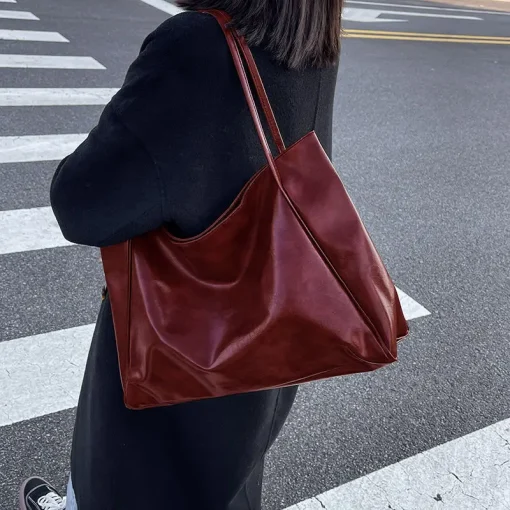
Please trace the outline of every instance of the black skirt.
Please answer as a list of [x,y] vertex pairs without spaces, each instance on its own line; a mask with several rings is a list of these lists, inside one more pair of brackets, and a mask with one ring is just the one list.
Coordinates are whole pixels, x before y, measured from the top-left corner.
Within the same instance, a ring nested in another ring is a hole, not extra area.
[[188,510],[259,510],[261,506],[262,479],[265,455],[283,426],[294,401],[297,387],[251,393],[140,411],[129,410],[124,406],[110,304],[107,297],[102,304],[88,359],[77,412],[72,451],[72,478],[79,510],[133,510],[154,508]]

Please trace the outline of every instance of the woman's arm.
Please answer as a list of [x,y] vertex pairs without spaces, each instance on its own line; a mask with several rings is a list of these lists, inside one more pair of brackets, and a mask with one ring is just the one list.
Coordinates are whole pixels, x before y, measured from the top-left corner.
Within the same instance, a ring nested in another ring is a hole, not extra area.
[[159,227],[168,220],[163,211],[166,203],[158,166],[146,142],[152,143],[152,148],[170,150],[172,129],[178,128],[183,111],[181,98],[186,94],[189,80],[186,62],[187,32],[187,20],[193,19],[188,12],[166,21],[144,41],[139,56],[131,66],[121,89],[106,107],[97,125],[76,151],[61,162],[53,178],[50,195],[52,208],[65,238],[74,243],[101,247],[121,242]]
[[121,242],[159,227],[163,223],[161,189],[158,172],[154,162],[140,140],[130,132],[116,113],[112,103],[105,108],[99,122],[82,145],[59,165],[52,181],[50,197],[53,210],[65,238],[73,243],[97,246],[104,246]]

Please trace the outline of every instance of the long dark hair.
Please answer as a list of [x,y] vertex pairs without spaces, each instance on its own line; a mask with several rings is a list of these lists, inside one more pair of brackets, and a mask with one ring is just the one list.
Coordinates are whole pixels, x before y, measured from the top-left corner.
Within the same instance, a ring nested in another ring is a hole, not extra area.
[[316,67],[325,67],[337,63],[340,50],[340,23],[343,0],[176,0],[178,5],[188,10],[217,9],[225,11],[232,17],[235,28],[246,37],[248,44],[267,48],[279,62],[295,69],[311,66]]

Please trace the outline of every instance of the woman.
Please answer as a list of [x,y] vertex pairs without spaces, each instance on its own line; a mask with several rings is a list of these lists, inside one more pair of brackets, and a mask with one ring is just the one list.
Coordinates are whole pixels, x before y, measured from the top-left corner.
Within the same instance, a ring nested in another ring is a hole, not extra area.
[[[180,5],[190,11],[170,18],[145,40],[140,54],[129,70],[123,87],[106,108],[87,140],[58,167],[51,186],[51,203],[65,238],[75,243],[101,247],[119,243],[165,225],[175,236],[188,237],[200,233],[222,214],[252,175],[266,163],[222,30],[212,15],[192,11],[215,8],[226,11],[251,46],[285,141],[290,145],[313,129],[331,157],[333,103],[339,55],[341,0],[315,0],[309,3],[292,0],[180,0]],[[72,451],[72,473],[66,509],[92,510],[177,509],[182,510],[260,510],[264,457],[285,422],[296,395],[295,387],[232,396],[142,411],[129,411],[123,404],[110,303],[106,293],[103,300],[89,356],[77,412]],[[21,507],[31,510],[65,509],[65,501],[49,484],[38,478],[27,481],[21,490]]]

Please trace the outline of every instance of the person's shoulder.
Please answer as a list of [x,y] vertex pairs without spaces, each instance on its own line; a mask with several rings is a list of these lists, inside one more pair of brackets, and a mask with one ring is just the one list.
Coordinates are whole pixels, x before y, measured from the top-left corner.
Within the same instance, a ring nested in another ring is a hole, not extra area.
[[[156,103],[169,94],[182,95],[188,90],[190,82],[200,83],[204,86],[214,77],[221,66],[220,60],[222,53],[220,44],[224,46],[223,55],[229,53],[221,28],[213,16],[204,13],[185,11],[166,20],[146,38],[137,57],[128,70],[122,88],[116,95],[113,102],[117,113],[125,114],[135,103],[139,105],[143,100],[149,103]],[[141,107],[137,106],[134,110],[138,111]]]
[[185,11],[171,17],[165,21],[147,37],[142,46],[141,52],[147,49],[154,51],[167,51],[171,48],[176,49],[192,51],[194,47],[205,43],[210,44],[221,39],[222,32],[220,27],[215,18],[206,13],[189,11]]
[[161,24],[160,28],[166,28],[170,29],[176,33],[184,34],[189,32],[190,30],[215,27],[219,27],[219,25],[215,18],[209,14],[204,12],[190,11],[184,11],[171,17]]

